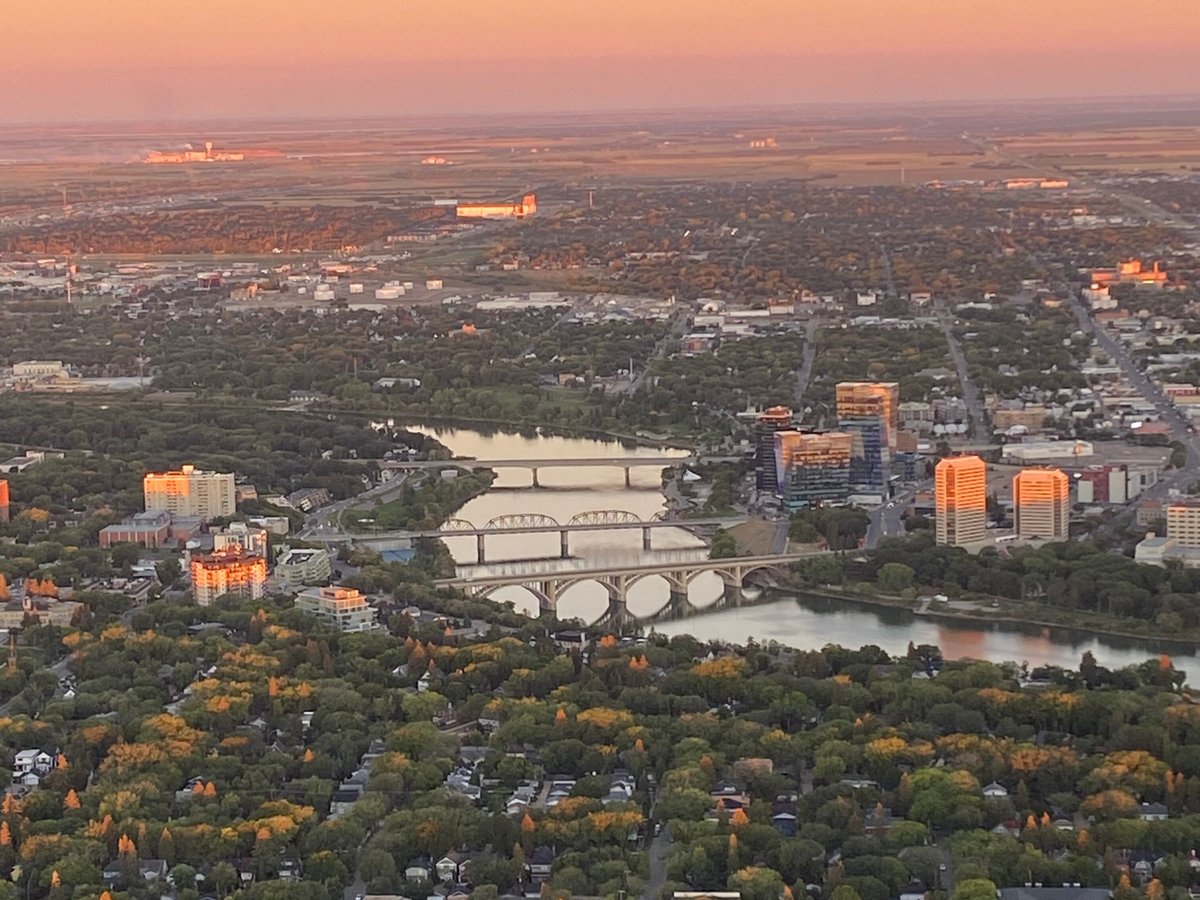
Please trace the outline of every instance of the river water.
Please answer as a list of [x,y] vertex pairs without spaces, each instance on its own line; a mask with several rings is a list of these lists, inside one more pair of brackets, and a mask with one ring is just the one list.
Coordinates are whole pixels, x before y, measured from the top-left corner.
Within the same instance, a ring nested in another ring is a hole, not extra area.
[[[1138,663],[1167,651],[1181,668],[1200,674],[1195,646],[1092,635],[1067,629],[1001,623],[980,625],[919,617],[903,610],[814,597],[800,597],[698,615],[683,620],[655,625],[655,630],[668,635],[691,634],[702,640],[778,642],[801,649],[817,649],[829,643],[852,647],[873,643],[891,654],[902,654],[910,643],[938,644],[947,658],[972,658],[1077,667],[1084,651],[1090,650],[1101,665],[1114,668]],[[626,488],[622,468],[551,468],[539,470],[540,489],[533,489],[529,471],[501,469],[491,491],[468,502],[455,516],[481,526],[494,517],[515,513],[541,513],[564,523],[576,514],[596,510],[626,510],[646,519],[665,509],[659,468],[632,468],[631,487]],[[488,459],[528,459],[641,456],[668,459],[687,456],[686,451],[625,447],[613,441],[479,431],[408,424],[404,427],[434,436],[457,455]],[[571,534],[572,561],[537,563],[548,567],[644,562],[659,558],[707,555],[702,542],[682,529],[664,528],[653,531],[653,551],[642,551],[640,529]],[[501,571],[505,561],[558,556],[560,536],[556,534],[488,537],[488,566],[475,566],[475,538],[448,536],[445,541],[463,574]],[[607,608],[607,592],[598,584],[586,583],[571,588],[559,598],[559,617],[595,621]],[[649,616],[666,605],[670,594],[665,580],[650,577],[631,588],[628,607],[635,616]],[[703,608],[721,596],[722,584],[716,575],[699,576],[688,591],[691,604]],[[537,601],[521,587],[497,589],[490,597],[536,615]]]

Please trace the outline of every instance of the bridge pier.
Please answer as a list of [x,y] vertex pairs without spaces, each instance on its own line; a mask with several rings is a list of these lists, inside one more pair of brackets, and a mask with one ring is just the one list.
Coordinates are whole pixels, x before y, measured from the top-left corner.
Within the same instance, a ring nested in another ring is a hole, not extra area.
[[624,484],[627,489],[632,487],[631,480],[631,468],[628,466],[623,467],[624,473]]
[[560,533],[560,558],[564,559],[568,559],[570,555],[569,544],[569,532],[563,529]]
[[531,467],[532,479],[532,488],[540,488],[539,477],[539,472],[537,467]]
[[477,564],[483,565],[486,561],[485,546],[485,535],[481,533],[476,535],[477,549]]
[[651,536],[652,529],[643,526],[642,531],[642,547],[643,551],[649,551],[652,549]]
[[557,616],[557,608],[558,590],[559,586],[557,581],[545,581],[540,583],[539,588],[542,596],[539,599],[539,614],[543,616]]
[[740,607],[745,599],[745,596],[741,585],[730,582],[725,582],[723,593],[723,605],[727,607]]

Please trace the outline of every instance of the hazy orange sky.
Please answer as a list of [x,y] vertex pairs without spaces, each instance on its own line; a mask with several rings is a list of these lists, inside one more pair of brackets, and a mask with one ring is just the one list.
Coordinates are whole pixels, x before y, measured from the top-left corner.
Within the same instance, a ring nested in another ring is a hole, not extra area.
[[1200,93],[1200,13],[1195,0],[722,0],[98,0],[4,0],[5,52],[0,58],[0,119],[10,121],[322,115],[381,115],[444,112],[669,108],[679,106],[1187,93]]

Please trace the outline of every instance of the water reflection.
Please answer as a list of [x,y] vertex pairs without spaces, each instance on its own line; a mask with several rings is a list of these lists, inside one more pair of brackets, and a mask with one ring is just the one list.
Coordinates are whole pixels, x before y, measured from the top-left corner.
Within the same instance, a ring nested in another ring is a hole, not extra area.
[[[455,516],[481,526],[497,516],[520,513],[540,513],[563,523],[583,512],[621,509],[648,520],[667,508],[661,489],[661,471],[653,466],[630,469],[630,487],[626,487],[624,470],[614,467],[539,469],[539,489],[532,488],[528,471],[500,469],[491,491],[468,502]],[[706,555],[704,543],[684,529],[658,528],[652,532],[652,551],[643,551],[641,530],[626,530],[574,533],[570,535],[571,560],[555,560],[561,550],[559,534],[501,535],[486,537],[487,565],[476,566],[476,538],[450,535],[444,540],[463,574],[498,574],[509,570],[514,560],[542,559],[522,571],[554,571],[702,558]],[[625,446],[617,442],[534,434],[488,433],[464,429],[411,425],[403,427],[433,436],[458,455],[486,459],[558,459],[615,457],[686,458],[687,451]],[[571,586],[559,599],[559,616],[594,621],[608,609],[608,591],[593,581]],[[645,578],[629,590],[628,606],[636,616],[650,615],[666,604],[669,591],[663,578]],[[717,575],[697,578],[689,588],[689,599],[699,607],[713,603],[723,590]],[[498,602],[512,602],[517,609],[536,614],[538,601],[523,587],[505,587],[489,595]]]
[[[910,642],[938,644],[948,658],[975,658],[1077,667],[1084,651],[1090,650],[1101,665],[1120,668],[1168,651],[1185,670],[1196,655],[1195,647],[1118,638],[1100,638],[1065,629],[997,624],[956,623],[912,615],[904,610],[807,597],[720,611],[655,626],[661,634],[692,634],[703,640],[773,640],[802,649],[816,649],[830,643],[853,647],[874,643],[892,654],[903,654]],[[542,469],[538,476],[543,489],[532,489],[527,471],[503,470],[498,475],[495,489],[467,503],[456,515],[480,525],[497,516],[515,513],[542,513],[564,523],[578,513],[594,510],[627,510],[646,520],[665,508],[659,471],[652,467],[631,469],[631,487],[625,487],[623,470],[615,468]],[[687,456],[684,451],[629,447],[609,441],[414,425],[406,427],[432,435],[460,456],[507,459],[656,456],[665,460]],[[664,528],[653,531],[653,551],[643,552],[640,529],[571,534],[571,561],[543,561],[536,566],[574,568],[647,562],[677,554],[705,555],[704,543],[682,529]],[[559,554],[558,534],[488,537],[488,565],[477,568],[475,538],[447,536],[446,542],[462,570],[483,573],[535,557],[553,557]],[[568,588],[559,599],[559,616],[594,621],[608,608],[607,591],[597,583],[587,581]],[[665,606],[670,595],[665,579],[647,576],[631,588],[627,608],[637,617],[651,616]],[[691,583],[688,601],[700,610],[716,602],[722,595],[722,582],[714,573],[703,573]],[[538,602],[522,587],[499,588],[491,597],[498,602],[511,601],[520,610],[536,614]]]
[[904,610],[815,597],[801,597],[723,611],[654,626],[656,631],[669,635],[691,634],[701,640],[778,642],[801,649],[818,649],[829,643],[852,647],[875,643],[890,654],[904,654],[910,642],[936,644],[949,659],[972,658],[1077,668],[1083,653],[1090,650],[1101,665],[1112,668],[1141,663],[1166,651],[1180,668],[1197,674],[1200,670],[1194,663],[1197,654],[1195,645],[1091,635],[1069,629],[1007,623],[952,622],[914,615]]

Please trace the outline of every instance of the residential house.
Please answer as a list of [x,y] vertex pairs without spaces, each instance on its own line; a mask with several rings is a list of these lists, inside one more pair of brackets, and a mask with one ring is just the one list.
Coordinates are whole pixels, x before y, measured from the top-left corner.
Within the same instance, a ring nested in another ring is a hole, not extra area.
[[303,875],[303,868],[300,860],[296,858],[287,857],[280,861],[278,872],[278,876],[281,881],[300,881]]
[[1142,802],[1140,806],[1138,815],[1141,820],[1146,821],[1161,821],[1169,818],[1168,808],[1163,804],[1155,802],[1151,803]]
[[1006,788],[996,782],[992,782],[982,788],[982,793],[985,798],[1001,799],[1008,797],[1008,792]]
[[421,856],[410,861],[404,872],[406,880],[410,882],[419,882],[431,880],[431,873],[432,865],[429,857]]
[[552,849],[543,844],[535,848],[528,861],[527,866],[531,880],[539,884],[548,880],[551,875],[556,856]]
[[444,883],[458,882],[460,867],[464,861],[463,855],[456,851],[451,851],[435,863],[435,869],[438,880]]

